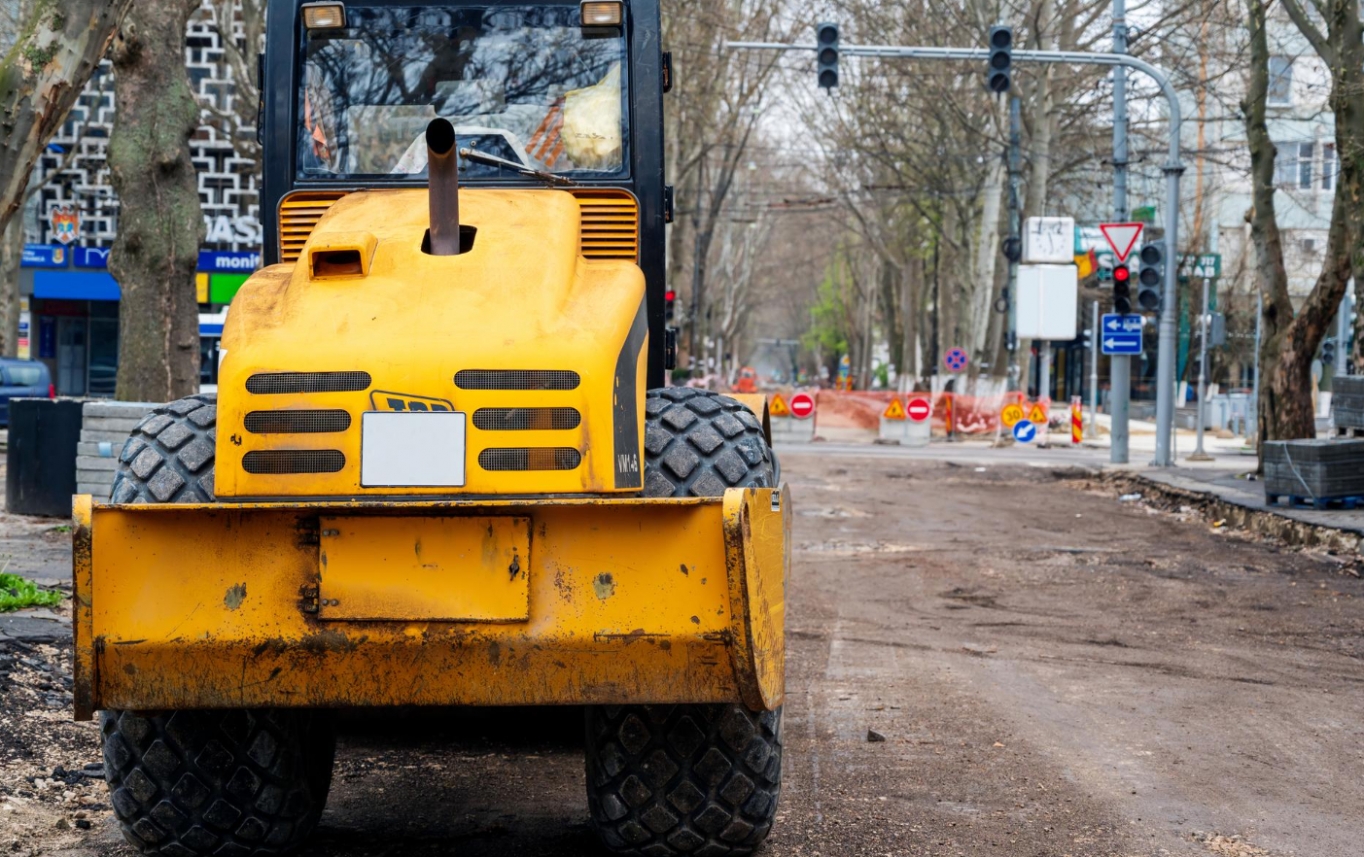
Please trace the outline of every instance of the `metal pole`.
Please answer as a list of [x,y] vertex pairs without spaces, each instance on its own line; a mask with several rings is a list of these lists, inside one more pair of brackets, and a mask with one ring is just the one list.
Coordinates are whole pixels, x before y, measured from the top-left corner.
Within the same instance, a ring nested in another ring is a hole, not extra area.
[[1251,427],[1248,433],[1247,439],[1248,443],[1253,435],[1255,439],[1254,446],[1258,448],[1258,413],[1260,378],[1260,353],[1262,330],[1263,296],[1257,289],[1256,320],[1254,344],[1252,403],[1249,409]]
[[[1009,103],[1010,117],[1008,168],[1009,190],[1009,214],[1010,236],[1015,241],[1021,241],[1019,186],[1021,166],[1021,99],[1012,96]],[[1021,388],[1016,329],[1017,323],[1016,293],[1018,266],[1017,261],[1009,261],[1007,286],[1008,328],[1006,342],[1009,363],[1008,367],[1007,388],[1011,393]]]
[[1334,370],[1336,376],[1348,375],[1350,369],[1349,362],[1349,339],[1351,328],[1350,318],[1353,299],[1353,280],[1349,281],[1338,311]]
[[1098,389],[1098,365],[1100,349],[1100,335],[1099,324],[1100,320],[1099,303],[1096,299],[1092,304],[1092,309],[1090,361],[1090,411],[1087,432],[1087,437],[1091,439],[1098,439],[1097,417]]
[[1202,299],[1199,330],[1200,340],[1199,372],[1197,385],[1196,430],[1196,448],[1187,458],[1191,461],[1209,461],[1213,458],[1204,451],[1206,378],[1208,354],[1209,304],[1210,279],[1204,277],[1202,288]]
[[[1164,168],[1167,180],[1167,192],[1165,242],[1167,256],[1164,270],[1165,278],[1158,332],[1156,434],[1155,466],[1168,467],[1174,463],[1173,441],[1173,423],[1175,408],[1175,374],[1177,327],[1178,209],[1179,181],[1183,168],[1178,162],[1176,153],[1171,163]],[[1173,118],[1172,127],[1179,128],[1177,113]]]
[[[1110,355],[1110,463],[1126,465],[1129,461],[1129,431],[1131,358],[1126,355]],[[1113,151],[1114,185],[1114,210],[1116,222],[1126,222],[1129,218],[1127,198],[1127,110],[1125,88],[1126,69],[1117,65],[1114,69],[1113,97],[1114,102]],[[1113,0],[1113,54],[1127,54],[1127,28],[1125,22],[1125,0]]]

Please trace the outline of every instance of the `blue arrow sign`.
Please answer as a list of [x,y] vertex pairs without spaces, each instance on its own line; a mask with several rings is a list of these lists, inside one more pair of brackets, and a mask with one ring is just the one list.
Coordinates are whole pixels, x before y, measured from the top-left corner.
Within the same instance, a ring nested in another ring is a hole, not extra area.
[[1142,353],[1142,332],[1143,316],[1133,314],[1103,314],[1101,323],[1100,338],[1102,353],[1110,355],[1138,355]]
[[1022,443],[1029,443],[1036,439],[1037,435],[1037,427],[1030,420],[1021,420],[1014,424],[1012,431],[1013,436],[1016,441]]

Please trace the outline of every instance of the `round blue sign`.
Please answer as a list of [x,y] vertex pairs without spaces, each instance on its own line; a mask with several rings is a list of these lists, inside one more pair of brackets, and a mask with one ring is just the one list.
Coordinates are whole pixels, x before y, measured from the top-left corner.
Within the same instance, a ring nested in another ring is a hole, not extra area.
[[1024,419],[1015,423],[1012,429],[1013,436],[1016,441],[1022,443],[1029,443],[1036,439],[1037,435],[1037,428],[1035,424],[1028,420]]
[[951,372],[962,372],[966,367],[969,359],[967,354],[961,347],[954,347],[944,354],[944,364]]

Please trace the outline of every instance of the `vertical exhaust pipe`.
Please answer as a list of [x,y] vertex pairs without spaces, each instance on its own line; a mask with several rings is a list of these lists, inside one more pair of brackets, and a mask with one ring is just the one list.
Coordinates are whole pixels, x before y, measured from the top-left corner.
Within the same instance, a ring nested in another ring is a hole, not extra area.
[[429,230],[428,253],[439,256],[458,255],[461,251],[460,224],[459,215],[458,160],[455,131],[452,124],[444,118],[436,118],[429,123],[425,133],[428,151],[429,201]]

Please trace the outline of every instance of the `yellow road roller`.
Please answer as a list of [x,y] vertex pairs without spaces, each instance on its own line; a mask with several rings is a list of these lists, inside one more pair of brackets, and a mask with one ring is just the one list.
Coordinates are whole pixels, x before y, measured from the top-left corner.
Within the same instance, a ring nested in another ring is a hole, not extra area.
[[74,498],[76,719],[100,718],[111,803],[128,841],[144,855],[280,855],[300,847],[319,820],[331,781],[335,710],[405,706],[584,706],[588,808],[605,850],[625,855],[749,854],[770,832],[780,790],[784,601],[791,508],[770,443],[764,400],[665,385],[676,333],[665,326],[664,235],[672,199],[663,177],[662,102],[673,72],[661,48],[658,0],[352,4],[271,0],[262,75],[264,266],[241,287],[226,317],[216,396],[196,395],[153,409],[123,445],[110,498]]

